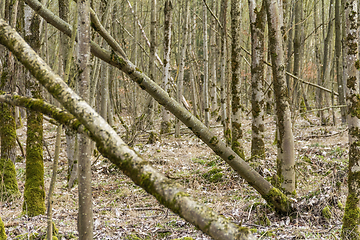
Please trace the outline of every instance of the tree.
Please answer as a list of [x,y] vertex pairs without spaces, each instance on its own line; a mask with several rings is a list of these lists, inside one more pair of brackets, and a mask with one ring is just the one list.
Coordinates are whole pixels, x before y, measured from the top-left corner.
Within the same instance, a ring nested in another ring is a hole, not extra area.
[[241,15],[241,2],[236,0],[231,0],[231,28],[232,42],[231,46],[232,48],[231,57],[232,79],[232,86],[231,90],[232,100],[232,137],[231,146],[234,151],[243,159],[245,159],[244,151],[242,146],[243,136],[242,128],[241,123],[242,119],[241,92],[241,71],[240,66],[241,60],[240,51],[241,31],[240,33]]
[[271,54],[272,64],[273,80],[276,110],[277,124],[277,128],[278,164],[277,180],[282,189],[288,194],[295,194],[295,164],[294,141],[292,130],[290,107],[289,105],[285,77],[285,72],[284,57],[282,31],[281,33],[282,20],[280,12],[281,11],[276,0],[265,0],[267,16],[268,18],[269,40],[269,46]]
[[[169,85],[170,73],[170,63],[171,47],[172,25],[172,1],[170,0],[165,0],[164,15],[164,58],[163,77],[163,81],[162,86],[164,90],[165,91],[169,93],[170,91]],[[162,114],[161,133],[166,133],[170,132],[171,128],[170,117],[170,112],[164,108],[162,110]]]
[[4,224],[0,216],[0,240],[6,240],[7,238],[5,231]]
[[[0,184],[0,196],[4,199],[10,199],[19,194],[18,186],[16,178],[15,166],[16,152],[16,134],[15,111],[15,107],[5,104],[0,104],[0,131],[1,145],[0,168],[1,181]],[[4,63],[3,63],[0,81],[0,92],[15,92],[16,80],[14,75],[15,71],[15,59],[8,51],[4,51],[5,59]],[[16,22],[17,5],[17,1],[14,2],[10,1],[5,1],[5,10],[4,17],[9,24],[14,27]]]
[[358,71],[360,68],[358,50],[359,33],[358,26],[358,1],[354,0],[347,0],[345,4],[345,42],[346,64],[345,62],[347,76],[346,81],[347,90],[346,95],[348,111],[347,122],[348,120],[349,142],[349,161],[348,184],[348,193],[343,221],[342,234],[342,239],[360,239],[360,167],[360,101]]
[[[90,139],[84,134],[79,136],[79,151],[78,174],[78,180],[79,184],[78,191],[79,204],[78,223],[79,239],[85,239],[83,240],[93,239],[93,225],[92,202],[91,177]],[[78,43],[79,47],[78,60],[78,66],[79,76],[78,76],[80,96],[87,102],[89,101],[89,88],[90,70],[89,66],[90,54],[90,0],[86,0],[84,1],[78,1],[78,10],[79,34]]]
[[[43,117],[41,113],[31,111],[27,111],[27,128],[26,151],[26,174],[23,210],[28,216],[36,216],[45,213],[45,195],[44,178],[43,147]],[[36,13],[27,5],[25,11],[25,16],[28,16],[28,24],[25,25],[25,38],[29,43],[29,44],[35,51],[39,51],[40,47],[40,16]],[[42,99],[41,89],[39,83],[27,72],[25,85],[27,90],[26,95],[33,98]]]
[[265,129],[264,122],[264,103],[263,82],[265,81],[264,76],[264,64],[263,64],[265,53],[264,55],[265,40],[264,42],[265,29],[266,15],[264,5],[257,4],[260,1],[250,0],[249,3],[249,8],[252,50],[251,75],[251,81],[252,93],[251,97],[252,113],[252,129],[251,156],[252,159],[265,159],[265,150],[264,133]]
[[208,43],[208,28],[207,11],[208,13],[207,8],[205,2],[203,4],[203,49],[204,77],[203,86],[204,106],[204,110],[205,126],[209,127],[210,116],[209,111],[210,113],[209,96],[209,64]]

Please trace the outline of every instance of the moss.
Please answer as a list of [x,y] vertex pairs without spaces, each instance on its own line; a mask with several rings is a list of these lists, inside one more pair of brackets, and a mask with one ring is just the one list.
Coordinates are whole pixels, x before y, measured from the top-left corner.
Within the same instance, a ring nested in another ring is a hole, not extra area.
[[27,113],[28,117],[27,124],[27,138],[26,143],[27,147],[26,158],[26,177],[24,195],[24,200],[23,209],[25,213],[29,216],[36,216],[45,213],[45,202],[44,179],[44,171],[42,146],[43,140],[43,128],[42,124],[43,120],[42,114],[37,113],[29,111]]
[[332,216],[332,214],[329,206],[327,206],[323,208],[322,211],[322,215],[326,220],[330,220]]
[[6,240],[7,238],[5,231],[4,223],[3,222],[0,216],[0,240]]
[[359,231],[358,226],[360,222],[360,209],[358,206],[359,199],[358,198],[355,194],[351,193],[350,192],[347,198],[345,210],[343,220],[342,235],[342,239],[358,239],[360,235]]
[[0,183],[1,198],[4,200],[10,200],[14,197],[20,195],[16,178],[16,172],[15,167],[12,161],[9,159],[5,160],[4,158],[0,159],[0,169],[1,177],[4,179]]
[[267,202],[269,205],[275,209],[275,211],[282,215],[285,215],[291,213],[293,210],[289,201],[288,197],[285,195],[278,189],[274,187],[265,195],[263,195],[263,197]]
[[215,145],[218,144],[219,141],[216,136],[215,136],[211,138],[210,143],[211,145]]
[[215,167],[213,168],[209,171],[207,173],[203,174],[203,177],[210,182],[215,183],[213,182],[218,182],[222,180],[222,176],[223,176],[222,170]]

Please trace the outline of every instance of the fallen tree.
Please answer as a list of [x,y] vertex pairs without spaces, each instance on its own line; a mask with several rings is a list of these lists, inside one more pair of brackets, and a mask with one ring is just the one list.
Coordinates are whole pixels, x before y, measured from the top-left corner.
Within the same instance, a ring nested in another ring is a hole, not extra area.
[[[274,187],[252,168],[231,149],[214,134],[199,120],[172,98],[164,90],[148,77],[136,66],[124,57],[117,55],[115,51],[109,51],[102,48],[94,42],[91,42],[91,50],[92,54],[126,73],[133,81],[137,82],[142,89],[146,91],[157,101],[183,122],[194,134],[202,140],[218,155],[224,160],[243,178],[253,187],[257,190],[266,201],[271,206],[280,214],[288,214],[293,212],[290,200],[278,189]],[[26,0],[24,1],[48,22],[61,31],[69,36],[72,34],[72,27],[54,14],[44,6],[38,0]],[[108,36],[105,41],[114,41]],[[93,26],[96,23],[92,22]],[[111,43],[110,46],[115,44]]]
[[[4,20],[0,19],[0,43],[9,49],[30,72],[73,116],[40,100],[29,99],[16,96],[8,95],[0,99],[13,99],[13,103],[20,103],[29,108],[37,111],[41,110],[45,113],[65,124],[67,123],[77,130],[81,129],[85,133],[89,136],[96,142],[98,150],[113,163],[118,167],[138,185],[157,198],[158,201],[215,239],[251,239],[252,236],[249,229],[237,225],[217,214],[210,209],[192,200],[182,187],[178,185],[175,181],[169,179],[155,169],[150,166],[148,162],[142,159],[122,141],[113,128],[93,109],[82,99],[57,75],[50,68],[21,37],[18,33],[7,24]],[[81,128],[82,123],[85,128]]]

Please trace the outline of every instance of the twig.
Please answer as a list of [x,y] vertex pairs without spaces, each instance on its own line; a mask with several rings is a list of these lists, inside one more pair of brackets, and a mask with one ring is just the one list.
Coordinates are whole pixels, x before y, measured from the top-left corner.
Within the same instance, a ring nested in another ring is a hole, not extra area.
[[332,134],[324,135],[312,135],[304,137],[296,137],[296,140],[307,140],[313,138],[320,138],[324,137],[324,138],[328,137],[332,137],[333,136],[338,135],[348,130],[348,128],[347,128],[343,130]]
[[16,136],[16,140],[20,148],[22,155],[23,158],[25,158],[25,154],[24,149],[17,135]]

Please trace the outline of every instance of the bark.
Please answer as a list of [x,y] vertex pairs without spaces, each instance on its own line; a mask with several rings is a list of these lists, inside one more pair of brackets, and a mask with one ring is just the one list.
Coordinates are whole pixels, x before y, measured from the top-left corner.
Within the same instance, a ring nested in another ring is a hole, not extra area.
[[[137,184],[153,195],[164,205],[215,239],[223,240],[232,239],[251,239],[252,237],[248,228],[240,227],[191,199],[187,193],[174,181],[167,178],[149,165],[147,161],[145,161],[135,154],[121,139],[112,127],[93,110],[90,106],[65,84],[59,76],[53,73],[43,60],[30,48],[26,44],[16,32],[10,28],[4,21],[0,19],[0,43],[4,45],[12,51],[18,58],[32,73],[47,90],[70,112],[88,129],[85,132],[89,134],[97,144],[99,151],[117,166]],[[150,79],[138,71],[143,81],[148,82]],[[276,190],[272,189],[270,198],[276,196]],[[166,95],[165,91],[159,90],[161,93]],[[287,199],[283,198],[277,200],[284,201]],[[43,101],[40,106],[46,105]],[[58,115],[63,113],[56,111]],[[174,102],[181,109],[180,105]],[[131,68],[131,72],[136,70]]]
[[243,159],[245,159],[244,150],[242,145],[243,141],[243,132],[241,124],[242,120],[241,92],[241,57],[240,52],[241,34],[240,30],[241,18],[241,2],[237,0],[231,0],[231,32],[232,38],[231,51],[232,49],[231,55],[232,85],[231,89],[232,101],[232,137],[231,148]]
[[[338,87],[339,98],[339,105],[345,105],[345,89],[343,79],[343,71],[341,63],[341,50],[342,46],[341,39],[341,21],[340,10],[341,6],[340,4],[340,0],[335,0],[335,32],[338,34],[335,34],[335,53],[336,71],[336,75]],[[346,123],[346,108],[342,107],[341,109],[340,107],[341,113],[341,119],[342,123]]]
[[[217,59],[218,53],[216,41],[216,33],[215,31],[211,29],[210,36],[211,57],[210,60],[210,92],[211,112],[211,116],[215,115],[218,108],[217,99]],[[216,22],[215,18],[212,18],[211,22],[211,26],[216,29]],[[216,0],[212,0],[213,10],[218,1]]]
[[[79,204],[78,221],[79,240],[88,240],[93,239],[93,222],[92,205],[91,182],[91,164],[90,141],[86,135],[79,135],[79,151],[78,174],[78,184],[79,182],[78,191]],[[90,0],[85,0],[83,1],[78,1],[78,5],[79,39],[78,43],[79,47],[78,51],[78,69],[79,73],[78,80],[80,97],[86,102],[89,102],[89,91],[90,69],[89,65],[90,57]]]
[[[294,42],[293,40],[294,48],[294,65],[293,72],[295,76],[300,77],[301,69],[301,65],[303,53],[302,49],[303,47],[303,24],[302,20],[303,6],[303,1],[296,1],[295,6],[294,13],[295,11],[295,21]],[[295,80],[293,87],[293,100],[294,106],[299,106],[300,100],[299,102],[300,94],[299,83]]]
[[[170,63],[171,47],[172,25],[172,2],[171,0],[167,0],[165,3],[164,12],[164,61],[163,80],[162,84],[164,91],[169,93],[168,94],[170,95],[170,86],[169,82],[170,76]],[[162,114],[161,133],[169,133],[171,130],[170,113],[167,109],[163,108],[162,109]]]
[[286,194],[295,194],[295,164],[294,141],[292,130],[290,107],[288,100],[286,83],[285,78],[285,71],[283,47],[283,41],[281,29],[282,24],[282,20],[280,17],[279,8],[276,0],[266,0],[266,8],[268,20],[269,36],[269,46],[271,53],[274,91],[276,107],[278,138],[277,144],[278,148],[278,168],[277,177],[281,187]]
[[[10,199],[14,196],[19,195],[18,184],[17,184],[15,167],[16,151],[16,132],[15,111],[15,107],[5,104],[0,104],[0,137],[1,145],[0,168],[0,176],[2,180],[0,183],[0,198],[5,200]],[[15,92],[16,88],[15,67],[15,58],[7,51],[4,52],[5,58],[2,64],[2,69],[0,79],[0,92]],[[14,27],[13,23],[15,22],[12,12],[16,10],[15,6],[9,1],[5,1],[5,6],[4,13],[6,21],[12,26]]]
[[346,70],[347,76],[346,80],[347,88],[346,96],[348,109],[348,114],[347,118],[349,135],[349,161],[348,184],[348,193],[343,221],[342,234],[342,239],[360,239],[360,156],[360,105],[359,82],[358,71],[360,67],[358,52],[358,43],[359,39],[358,20],[357,10],[358,10],[357,0],[347,0],[345,4],[345,36]]
[[[178,79],[177,80],[177,100],[180,104],[182,101],[183,88],[184,74],[185,67],[186,49],[188,37],[188,25],[189,19],[190,5],[188,0],[185,0],[185,9],[186,9],[184,18],[183,33],[183,39],[181,49],[180,62]],[[175,137],[180,137],[180,123],[179,119],[176,119],[175,133]]]
[[228,143],[230,139],[228,139],[228,137],[230,133],[227,132],[228,128],[228,126],[226,126],[226,117],[227,119],[226,112],[226,60],[227,58],[226,53],[227,37],[226,24],[226,20],[227,0],[222,0],[221,3],[221,23],[224,27],[221,30],[221,60],[220,75],[221,89],[220,87],[221,95],[221,117],[222,123],[224,127],[224,133],[226,140],[227,144]]
[[[24,194],[24,198],[23,211],[29,216],[36,216],[45,213],[45,202],[44,179],[43,150],[43,117],[41,113],[31,111],[27,110],[27,128],[26,151],[26,176]],[[25,6],[25,38],[29,44],[35,51],[39,51],[40,47],[40,16],[33,11],[30,7]],[[25,84],[26,90],[26,96],[35,98],[42,99],[41,89],[39,84],[33,76],[32,77],[29,72],[26,75],[26,80]]]
[[264,77],[264,69],[265,65],[263,63],[265,55],[264,53],[265,43],[264,39],[266,18],[265,7],[257,5],[256,0],[249,0],[249,1],[251,32],[252,59],[251,68],[251,81],[252,93],[251,97],[252,113],[252,131],[251,154],[251,158],[255,160],[258,159],[265,159],[265,149],[264,134],[265,130],[264,121],[264,101],[263,82],[265,81]]
[[[195,73],[196,67],[197,67],[195,58],[194,56],[190,64],[190,73],[189,78],[191,89],[191,99],[192,103],[193,115],[199,118],[198,109],[198,103],[197,96],[199,96],[199,94],[197,94],[197,86],[195,82],[195,78],[197,77]],[[189,21],[190,21],[189,27],[188,48],[188,54],[189,56],[193,56],[193,50],[192,46],[194,41],[194,34],[196,27],[196,20],[195,18],[191,19],[190,17]],[[190,22],[193,21],[193,23]]]
[[[149,68],[149,74],[150,78],[154,80],[156,79],[155,64],[157,44],[156,39],[156,34],[157,28],[156,24],[157,24],[156,18],[157,14],[157,1],[155,0],[151,0],[151,15],[150,36],[150,47]],[[154,129],[155,106],[155,101],[150,96],[150,101],[148,107],[149,107],[148,112],[149,110],[149,125],[150,129]]]
[[[221,141],[194,116],[173,99],[154,82],[143,73],[131,62],[116,55],[115,52],[110,52],[100,48],[97,44],[91,41],[91,50],[94,55],[105,61],[126,73],[132,80],[138,83],[140,87],[149,93],[162,105],[164,106],[184,123],[217,154],[242,176],[252,186],[262,195],[265,200],[279,212],[285,214],[292,211],[289,199],[278,190],[272,186],[269,182],[264,179],[234,152]],[[71,26],[62,21],[41,5],[36,0],[25,0],[33,7],[49,22],[55,26],[60,30],[65,32],[71,36]]]
[[57,176],[57,172],[59,156],[61,145],[61,143],[62,125],[57,126],[57,133],[56,137],[55,150],[53,162],[52,176],[49,188],[49,190],[47,202],[47,240],[52,240],[53,227],[52,216],[52,203],[53,199],[52,197],[55,187],[56,180]]
[[203,86],[204,106],[204,115],[205,127],[209,127],[210,114],[209,113],[210,109],[209,102],[209,66],[208,45],[208,31],[207,10],[206,5],[207,4],[203,3],[203,48],[204,76]]

